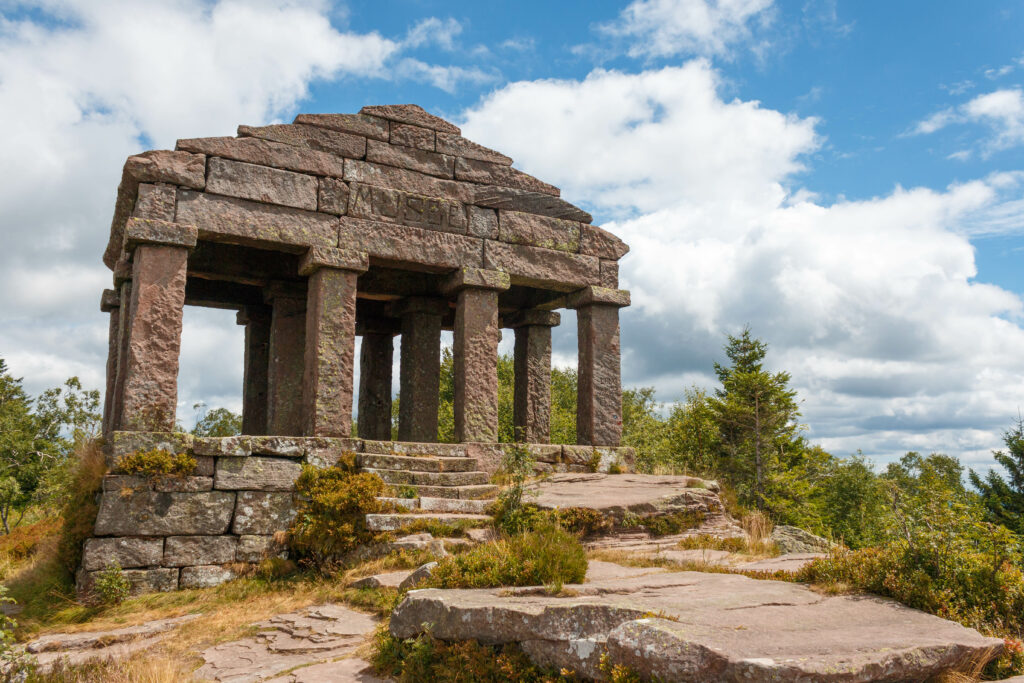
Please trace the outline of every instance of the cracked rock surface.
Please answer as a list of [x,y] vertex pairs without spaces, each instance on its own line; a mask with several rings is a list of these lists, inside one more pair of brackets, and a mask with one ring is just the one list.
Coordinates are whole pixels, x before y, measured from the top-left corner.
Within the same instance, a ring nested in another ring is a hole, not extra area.
[[[377,621],[374,617],[351,610],[341,605],[327,604],[275,616],[255,625],[260,631],[256,636],[219,645],[202,653],[205,663],[195,674],[196,679],[236,683],[269,679],[283,672],[291,672],[275,681],[354,680],[376,681],[374,677],[364,678],[355,675],[367,665],[346,664],[330,661],[349,656],[374,629]],[[308,665],[326,663],[317,670]],[[322,674],[329,677],[316,678]],[[326,664],[338,665],[332,668]]]
[[672,572],[604,579],[567,587],[559,596],[548,595],[540,588],[472,590],[420,590],[411,592],[391,617],[391,633],[402,638],[414,637],[430,622],[433,636],[446,640],[476,639],[489,644],[516,642],[539,664],[573,669],[583,675],[596,676],[599,657],[605,649],[616,663],[626,664],[643,676],[675,681],[895,681],[922,680],[998,651],[1003,641],[984,637],[971,629],[877,597],[857,595],[823,596],[795,583],[756,580],[737,575],[690,572]]

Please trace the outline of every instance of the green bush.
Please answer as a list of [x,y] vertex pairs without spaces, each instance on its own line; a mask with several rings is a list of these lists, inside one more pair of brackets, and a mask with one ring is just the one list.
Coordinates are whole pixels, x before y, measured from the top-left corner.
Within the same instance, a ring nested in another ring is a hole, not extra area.
[[98,573],[96,577],[93,589],[99,603],[105,605],[116,605],[121,603],[129,596],[131,585],[119,564],[114,562]]
[[194,457],[186,453],[173,454],[163,449],[153,449],[148,451],[138,451],[120,456],[115,463],[114,471],[120,474],[137,475],[150,477],[165,476],[183,477],[190,475],[195,471],[197,463]]
[[604,533],[608,533],[614,528],[614,520],[606,516],[599,511],[590,508],[576,507],[562,508],[551,511],[550,515],[564,530],[582,537]]
[[669,514],[644,517],[640,517],[640,523],[652,536],[663,536],[676,534],[699,527],[704,522],[704,514],[699,511],[682,511]]
[[322,469],[305,464],[294,486],[300,501],[295,518],[288,532],[288,544],[298,557],[318,567],[325,567],[337,561],[345,554],[361,546],[379,542],[387,538],[387,534],[379,534],[367,529],[365,515],[380,512],[382,507],[376,497],[383,496],[387,487],[377,475],[351,472],[351,463],[341,465]]
[[513,535],[522,533],[528,530],[534,521],[533,514],[525,500],[530,494],[525,485],[527,480],[533,474],[534,458],[527,448],[519,444],[515,444],[504,451],[500,477],[507,485],[499,494],[497,502],[492,510],[496,526],[507,534]]
[[475,547],[460,554],[446,557],[436,566],[427,585],[440,588],[484,588],[508,586],[548,586],[559,592],[564,583],[582,583],[587,569],[586,553],[581,543],[575,536],[553,524],[547,524],[526,533]]
[[685,537],[678,542],[677,546],[679,549],[688,550],[696,549],[703,550],[718,550],[733,553],[741,553],[747,551],[748,547],[746,539],[739,537],[722,537],[706,534],[700,534],[698,535]]
[[[23,645],[17,644],[14,633],[17,626],[16,621],[0,611],[0,673],[4,676],[4,680],[14,681],[21,680],[34,670],[36,665],[35,658],[26,652]],[[0,605],[16,603],[13,599],[7,597],[7,587],[0,584]]]

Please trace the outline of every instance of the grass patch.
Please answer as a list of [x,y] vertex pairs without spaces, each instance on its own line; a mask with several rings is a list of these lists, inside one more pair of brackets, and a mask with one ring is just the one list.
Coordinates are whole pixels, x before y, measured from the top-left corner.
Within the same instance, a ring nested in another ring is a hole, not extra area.
[[196,470],[197,462],[194,457],[186,453],[179,453],[175,454],[162,449],[153,449],[148,451],[138,451],[120,456],[115,463],[114,472],[118,474],[136,475],[148,477],[159,477],[163,476],[178,477],[190,476]]
[[150,651],[125,659],[114,661],[103,660],[74,665],[59,662],[47,673],[34,672],[27,678],[26,683],[174,683],[189,679],[191,672],[186,663],[174,658],[163,656],[154,656]]
[[439,561],[427,585],[439,588],[485,588],[511,586],[550,586],[557,593],[564,583],[583,583],[587,567],[586,552],[576,537],[552,524],[520,535],[498,540],[493,543],[476,546],[458,555],[448,556]]
[[429,533],[436,538],[453,538],[464,537],[469,529],[475,529],[489,524],[486,520],[454,520],[450,522],[443,522],[425,517],[421,520],[416,520],[405,524],[394,534],[403,535],[422,533]]
[[641,517],[638,523],[653,536],[657,537],[678,534],[698,527],[703,523],[705,516],[701,511],[679,511],[671,514]]

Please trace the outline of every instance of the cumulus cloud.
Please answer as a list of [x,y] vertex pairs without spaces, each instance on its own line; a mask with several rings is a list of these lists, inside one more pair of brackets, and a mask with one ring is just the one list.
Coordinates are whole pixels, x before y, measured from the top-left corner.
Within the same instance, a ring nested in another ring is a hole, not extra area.
[[629,41],[628,53],[635,57],[667,57],[683,54],[711,56],[725,56],[733,44],[750,37],[750,25],[754,20],[768,21],[766,11],[773,6],[773,0],[634,0],[620,14],[616,20],[598,27],[604,34]]
[[631,74],[597,70],[581,81],[515,82],[490,95],[466,113],[463,130],[469,136],[510,153],[523,169],[564,187],[563,195],[616,219],[604,225],[630,243],[632,250],[622,263],[622,285],[632,290],[634,305],[623,314],[624,379],[627,384],[654,384],[663,398],[678,398],[689,383],[712,384],[711,362],[720,358],[724,334],[748,324],[771,345],[771,364],[792,371],[813,437],[843,455],[858,449],[891,456],[908,449],[942,449],[983,461],[1024,399],[1024,361],[1018,352],[1024,333],[1016,323],[1024,312],[1019,296],[994,286],[978,283],[970,235],[1024,226],[1021,175],[1010,173],[953,185],[941,190],[896,188],[886,196],[823,205],[798,183],[806,159],[822,145],[814,119],[782,114],[750,101],[723,99],[716,71],[704,60],[685,65]]
[[[100,263],[124,158],[145,148],[171,148],[178,137],[233,134],[236,125],[267,123],[292,112],[317,80],[354,83],[355,79],[423,78],[444,90],[479,76],[419,61],[407,67],[408,36],[392,39],[375,32],[357,33],[343,28],[344,17],[324,2],[295,3],[289,0],[169,0],[155,4],[120,0],[43,0],[0,3],[0,124],[6,133],[0,151],[0,225],[4,249],[0,251],[0,320],[0,353],[34,393],[77,373],[88,386],[102,387],[107,325],[98,308],[100,290],[110,286],[110,273]],[[199,386],[184,382],[183,401],[240,392],[234,376],[241,372],[241,344],[231,343],[232,354],[185,350],[184,361],[201,369]],[[449,42],[459,32],[457,23],[427,20],[410,30],[414,42]],[[189,321],[185,337],[218,339],[206,318]]]
[[[948,108],[935,113],[918,123],[912,131],[917,134],[930,134],[950,125],[972,123],[984,125],[989,129],[990,135],[982,141],[982,148],[985,153],[1006,149],[1024,144],[1024,91],[1018,88],[999,90],[978,96],[955,108]],[[958,152],[959,155],[952,158],[968,158],[963,152]]]

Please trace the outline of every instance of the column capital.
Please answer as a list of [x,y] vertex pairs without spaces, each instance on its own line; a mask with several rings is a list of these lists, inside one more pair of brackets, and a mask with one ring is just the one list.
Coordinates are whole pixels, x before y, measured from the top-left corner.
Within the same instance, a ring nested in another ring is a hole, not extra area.
[[561,318],[560,314],[556,312],[537,309],[520,310],[503,317],[503,327],[515,329],[520,327],[535,326],[552,327],[560,325]]
[[307,296],[307,289],[301,282],[275,280],[270,282],[263,290],[263,297],[265,302],[269,304],[276,299],[302,299],[304,302]]
[[299,274],[303,276],[309,276],[317,270],[323,268],[328,268],[358,272],[365,272],[369,266],[367,253],[352,250],[318,246],[314,246],[309,249],[300,263]]
[[472,268],[462,268],[453,272],[440,287],[441,292],[447,295],[452,294],[464,289],[481,289],[503,291],[510,288],[510,278],[507,272],[495,270]]
[[565,308],[577,308],[590,305],[606,305],[620,308],[630,306],[630,291],[594,286],[589,286],[565,296]]
[[131,218],[127,222],[124,235],[124,247],[126,252],[130,252],[137,246],[143,244],[191,249],[196,247],[199,232],[195,226],[181,224],[155,219]]
[[449,308],[449,304],[447,300],[438,298],[428,297],[417,297],[407,297],[390,303],[387,308],[388,313],[393,316],[399,318],[407,314],[414,313],[421,313],[441,316],[448,312]]
[[271,317],[271,309],[266,306],[256,306],[248,305],[240,309],[236,314],[236,325],[246,325],[252,322],[269,322]]
[[115,288],[119,288],[125,282],[131,280],[132,276],[132,264],[130,260],[124,257],[117,261],[113,270],[113,284]]
[[121,303],[119,294],[115,290],[109,289],[104,289],[101,296],[100,311],[108,313],[120,308]]

